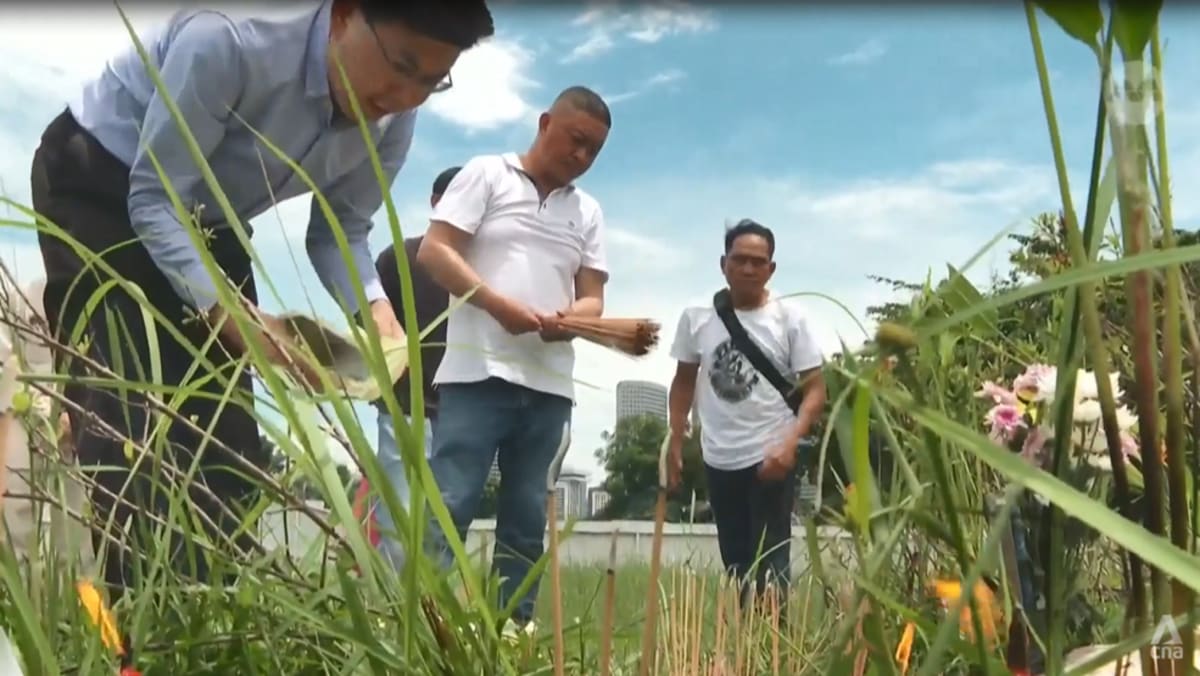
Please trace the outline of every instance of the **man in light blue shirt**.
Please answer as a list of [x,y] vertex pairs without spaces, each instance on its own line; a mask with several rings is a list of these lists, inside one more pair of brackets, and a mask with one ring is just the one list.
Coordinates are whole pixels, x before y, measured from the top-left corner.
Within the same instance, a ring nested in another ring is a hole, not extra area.
[[[212,9],[187,9],[143,43],[166,88],[160,93],[134,48],[107,64],[46,130],[32,164],[34,208],[63,231],[38,234],[47,274],[45,306],[51,327],[65,343],[79,326],[85,330],[87,356],[123,381],[148,382],[154,357],[165,386],[188,386],[189,396],[171,407],[175,418],[166,432],[168,466],[130,468],[138,456],[126,446],[158,448],[142,387],[120,390],[76,378],[67,388],[78,456],[83,466],[118,465],[125,470],[97,473],[93,497],[98,523],[115,520],[117,541],[127,539],[120,527],[129,516],[166,515],[167,498],[157,483],[186,484],[199,517],[174,521],[214,525],[233,535],[255,493],[253,475],[267,464],[251,410],[253,395],[250,377],[235,367],[250,340],[264,346],[276,364],[290,360],[266,335],[281,330],[279,319],[265,315],[255,335],[242,335],[218,301],[218,284],[230,284],[250,306],[257,303],[250,257],[202,174],[162,95],[174,101],[242,226],[276,202],[310,192],[312,187],[259,139],[259,134],[301,166],[326,199],[344,234],[354,266],[346,265],[331,226],[315,198],[305,244],[315,271],[333,298],[365,321],[369,315],[383,334],[398,338],[404,334],[379,280],[367,239],[372,217],[409,151],[418,105],[452,85],[450,71],[461,52],[494,32],[485,0],[447,3],[437,1],[329,0],[300,6],[285,17],[233,17]],[[139,299],[119,287],[105,291],[103,304],[93,312],[88,300],[112,278],[91,259],[98,253],[118,274],[136,285],[170,328],[157,324],[156,344],[148,340]],[[116,588],[130,585],[133,563],[98,533],[96,543],[107,548],[106,579]],[[360,109],[382,163],[385,185],[377,181],[354,108]],[[78,377],[95,377],[81,360],[63,358],[58,368]],[[159,173],[179,196],[188,219],[181,219]],[[215,276],[205,266],[198,245],[206,248],[221,272]],[[206,564],[185,571],[180,557],[180,572],[207,580]],[[197,477],[182,480],[199,454]],[[229,401],[221,402],[232,378],[237,379]],[[366,303],[360,303],[355,286],[361,284]],[[214,329],[220,341],[206,345]]]

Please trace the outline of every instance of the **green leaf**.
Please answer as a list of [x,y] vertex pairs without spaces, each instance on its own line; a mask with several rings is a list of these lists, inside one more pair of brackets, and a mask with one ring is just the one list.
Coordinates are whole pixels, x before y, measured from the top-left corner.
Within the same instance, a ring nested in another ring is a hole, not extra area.
[[1126,61],[1141,59],[1157,23],[1162,6],[1162,0],[1113,0],[1113,36]]
[[1152,534],[1139,524],[1132,522],[1053,475],[1031,465],[1009,450],[999,446],[984,436],[950,419],[942,412],[914,405],[910,397],[895,391],[880,391],[880,396],[907,413],[918,423],[932,431],[946,441],[957,445],[993,468],[1012,482],[1046,498],[1068,515],[1084,523],[1191,589],[1200,591],[1200,578],[1194,574],[1200,567],[1200,558],[1174,546],[1166,538]]
[[1069,0],[1042,0],[1034,2],[1042,11],[1059,25],[1067,34],[1094,49],[1099,49],[1099,35],[1103,27],[1104,20],[1099,2],[1085,2]]
[[[939,294],[952,314],[984,302],[985,298],[971,282],[957,269],[952,265],[947,264],[948,278],[939,285]],[[970,322],[970,330],[981,338],[995,334],[998,321],[998,310],[993,309],[979,315]]]

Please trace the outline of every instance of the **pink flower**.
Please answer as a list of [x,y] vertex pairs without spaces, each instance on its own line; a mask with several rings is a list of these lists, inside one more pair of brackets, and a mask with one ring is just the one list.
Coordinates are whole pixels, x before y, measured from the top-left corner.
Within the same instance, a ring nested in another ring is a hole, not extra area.
[[990,398],[994,404],[1017,405],[1017,396],[1012,392],[1004,388],[989,380],[983,383],[980,390],[975,393],[975,396],[979,398]]
[[1138,454],[1138,442],[1130,433],[1123,431],[1120,436],[1121,437],[1122,447],[1121,449],[1123,453],[1127,458]]
[[1025,423],[1017,406],[1010,404],[998,404],[987,413],[985,420],[990,426],[990,436],[994,441],[1011,442],[1018,430],[1024,427]]

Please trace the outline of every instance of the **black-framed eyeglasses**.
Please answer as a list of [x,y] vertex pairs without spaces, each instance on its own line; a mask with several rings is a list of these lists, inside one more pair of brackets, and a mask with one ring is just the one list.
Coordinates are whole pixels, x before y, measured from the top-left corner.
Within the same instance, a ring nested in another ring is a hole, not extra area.
[[368,22],[369,27],[381,54],[395,72],[401,76],[422,86],[434,93],[444,92],[453,86],[452,74],[447,73],[445,77],[436,82],[432,82],[427,78],[421,77],[414,66],[410,63],[393,59],[388,52],[374,25]]

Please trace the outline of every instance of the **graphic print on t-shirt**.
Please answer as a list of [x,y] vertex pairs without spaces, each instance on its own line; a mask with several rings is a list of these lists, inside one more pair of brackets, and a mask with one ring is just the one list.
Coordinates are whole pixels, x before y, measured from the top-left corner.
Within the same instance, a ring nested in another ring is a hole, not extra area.
[[732,339],[725,339],[713,351],[709,373],[709,381],[715,393],[721,400],[731,403],[738,403],[747,399],[759,380],[759,374],[753,366],[733,344]]

